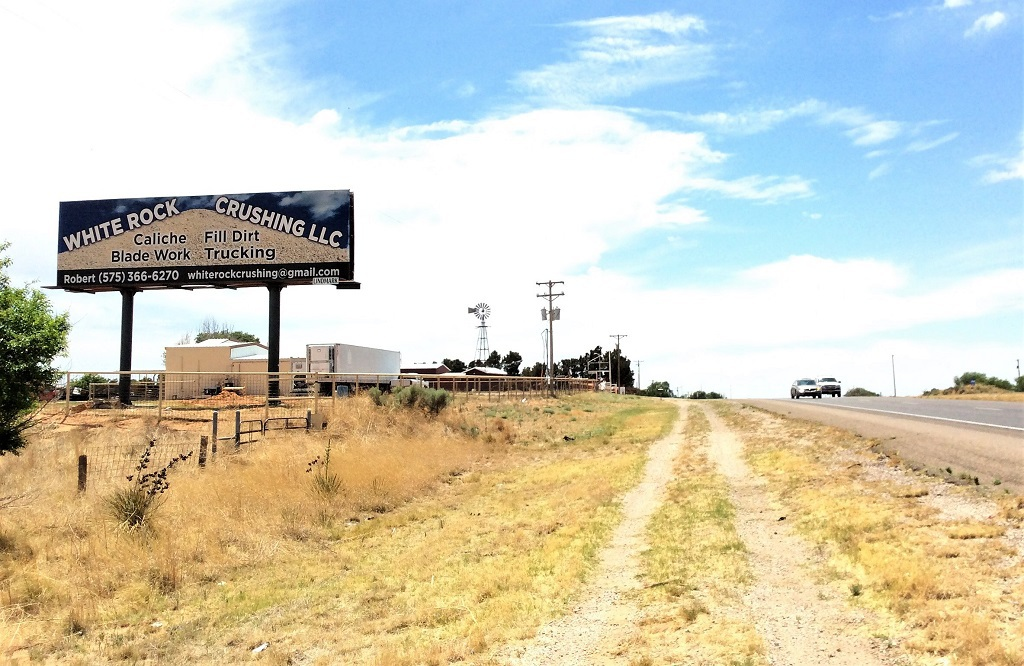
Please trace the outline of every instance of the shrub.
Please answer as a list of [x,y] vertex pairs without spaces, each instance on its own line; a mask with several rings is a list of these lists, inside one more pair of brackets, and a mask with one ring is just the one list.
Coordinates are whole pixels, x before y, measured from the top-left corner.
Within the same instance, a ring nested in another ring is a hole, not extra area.
[[[407,408],[420,408],[436,416],[453,402],[453,395],[448,391],[441,389],[433,389],[417,385],[410,385],[400,389],[393,394],[392,399],[395,404]],[[374,400],[375,404],[382,405],[384,400],[382,395],[380,401]]]
[[879,394],[863,388],[855,387],[857,388],[849,389],[845,394],[845,396],[850,397],[878,397]]
[[127,476],[130,486],[115,491],[105,499],[105,503],[111,515],[118,523],[120,527],[131,531],[151,527],[153,517],[164,501],[163,495],[169,488],[168,473],[177,463],[186,461],[193,455],[192,451],[172,458],[168,463],[158,470],[151,472],[146,471],[150,467],[152,452],[157,440],[151,440],[144,450],[132,475]]
[[453,402],[453,396],[449,391],[438,389],[425,389],[424,401],[429,412],[433,415],[437,415]]
[[342,491],[343,485],[340,477],[329,469],[331,449],[331,440],[329,438],[323,457],[318,456],[307,464],[306,474],[312,474],[310,485],[314,495],[326,500],[332,499]]
[[992,377],[980,372],[966,372],[958,377],[954,377],[954,387],[958,389],[962,389],[970,385],[972,381],[976,384],[982,384],[992,386],[1006,390],[1019,390],[1015,385],[1006,380],[995,377]]

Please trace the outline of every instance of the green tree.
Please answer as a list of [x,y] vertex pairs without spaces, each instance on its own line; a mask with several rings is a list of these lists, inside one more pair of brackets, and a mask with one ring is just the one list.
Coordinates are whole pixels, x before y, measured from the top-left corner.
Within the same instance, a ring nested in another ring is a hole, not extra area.
[[668,381],[652,381],[648,387],[640,392],[642,395],[656,397],[674,397]]
[[10,245],[5,242],[0,244],[0,375],[3,379],[0,383],[0,455],[10,452],[16,454],[24,445],[24,431],[33,424],[39,392],[56,383],[59,373],[51,364],[54,358],[66,351],[70,324],[67,313],[56,315],[51,311],[50,303],[43,293],[29,286],[19,288],[11,286],[6,271],[11,261],[2,255]]
[[522,362],[521,354],[511,351],[501,359],[501,366],[509,376],[518,376],[520,373],[520,366]]
[[450,359],[446,358],[441,362],[448,367],[451,372],[464,372],[467,366],[464,362],[459,359]]
[[195,342],[198,343],[208,339],[226,339],[238,342],[249,342],[260,343],[259,337],[244,331],[233,330],[230,324],[222,323],[213,318],[208,318],[203,321],[200,331],[195,337]]
[[533,377],[543,377],[547,375],[547,366],[541,362],[536,362],[536,363],[522,370],[522,376]]
[[492,351],[487,358],[481,365],[492,368],[502,368],[501,357],[500,353],[496,351]]
[[958,377],[954,377],[954,386],[959,389],[971,385],[972,380],[976,384],[984,384],[1007,390],[1018,390],[1015,385],[1007,380],[988,375],[978,372],[966,372]]
[[81,389],[87,395],[91,384],[112,383],[117,383],[115,379],[114,381],[100,375],[92,373],[86,373],[71,383],[71,387]]

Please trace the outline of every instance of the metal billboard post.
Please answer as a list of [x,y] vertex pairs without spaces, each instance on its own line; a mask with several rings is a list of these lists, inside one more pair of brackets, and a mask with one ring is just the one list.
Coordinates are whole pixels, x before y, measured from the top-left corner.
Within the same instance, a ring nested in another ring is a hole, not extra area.
[[280,315],[281,293],[284,285],[279,283],[267,283],[269,295],[268,358],[268,396],[270,403],[275,406],[279,404],[280,390],[279,376],[280,366]]
[[121,405],[131,405],[131,400],[130,392],[133,337],[134,297],[138,290],[130,288],[125,288],[120,290],[122,298],[122,306],[121,329],[118,397]]

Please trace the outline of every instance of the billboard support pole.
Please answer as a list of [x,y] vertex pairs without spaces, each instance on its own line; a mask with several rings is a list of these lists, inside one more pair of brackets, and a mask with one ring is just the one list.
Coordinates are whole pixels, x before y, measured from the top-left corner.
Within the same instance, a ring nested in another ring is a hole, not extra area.
[[269,295],[268,365],[269,380],[268,385],[268,397],[272,405],[279,405],[280,389],[279,381],[280,363],[280,313],[281,293],[284,285],[279,283],[267,283]]
[[130,390],[133,336],[134,296],[138,290],[129,288],[120,290],[122,298],[122,306],[121,329],[119,379],[118,397],[121,405],[131,405]]

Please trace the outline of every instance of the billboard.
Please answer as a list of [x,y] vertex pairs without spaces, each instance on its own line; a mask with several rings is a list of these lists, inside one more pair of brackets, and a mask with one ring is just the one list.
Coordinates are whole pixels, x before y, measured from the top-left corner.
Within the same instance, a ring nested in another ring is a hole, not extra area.
[[289,284],[342,284],[353,280],[354,195],[348,190],[307,191],[140,198],[60,202],[56,287],[76,291],[105,291],[131,289],[257,286],[270,283]]

